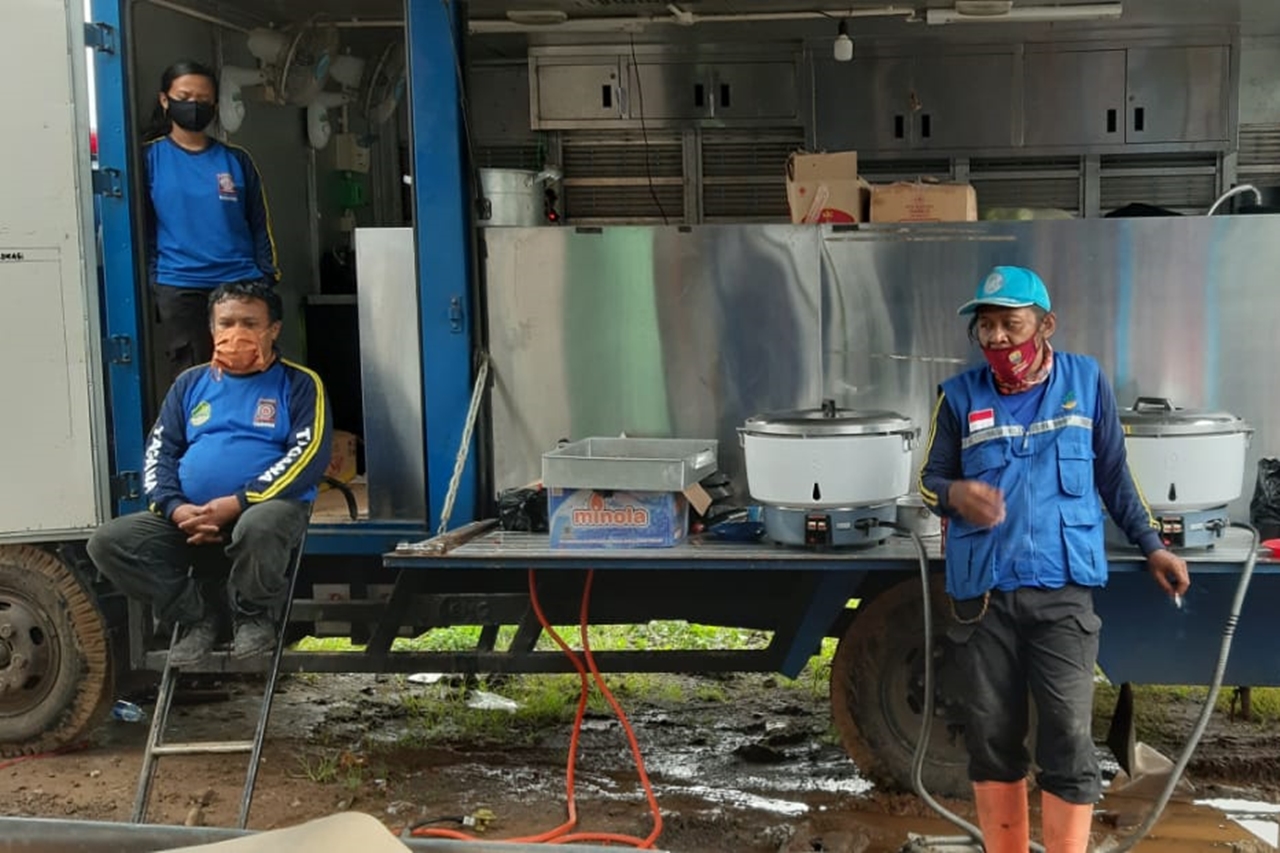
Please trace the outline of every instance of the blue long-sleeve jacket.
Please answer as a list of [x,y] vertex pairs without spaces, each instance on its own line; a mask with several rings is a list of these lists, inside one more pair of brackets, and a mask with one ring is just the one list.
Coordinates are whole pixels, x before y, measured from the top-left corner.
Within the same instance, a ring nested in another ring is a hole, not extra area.
[[[1054,374],[1040,392],[1046,396],[1030,429],[1008,419],[1012,405],[1002,405],[986,366],[975,368],[941,387],[933,415],[927,455],[920,476],[920,492],[935,513],[957,519],[952,531],[960,535],[976,535],[947,502],[950,485],[960,479],[981,479],[1005,488],[1008,512],[1054,513],[1052,524],[1046,517],[1046,529],[1056,530],[1058,479],[1066,474],[1053,459],[1063,456],[1076,457],[1075,442],[1084,440],[1081,462],[1092,456],[1092,463],[1084,470],[1091,476],[1077,487],[1073,482],[1062,501],[1095,492],[1121,531],[1147,555],[1164,547],[1148,507],[1127,466],[1123,432],[1113,391],[1093,359],[1066,353],[1055,354]],[[1043,563],[1035,568],[1021,565],[1034,553],[1035,543],[1026,543],[1032,552],[1008,542],[996,548],[1000,555],[993,584],[1007,589],[1025,583],[1034,575],[1036,584],[1056,586],[1067,581],[1052,565],[1046,574]],[[1024,511],[1009,492],[1023,490],[1009,475],[1032,476],[1040,469],[1030,461],[1057,450],[1055,458],[1045,458],[1043,475],[1052,482],[1034,493],[1043,493],[1046,503]],[[1081,390],[1079,406],[1069,382],[1081,382],[1080,377],[1089,377]],[[948,387],[971,397],[965,404],[947,396]],[[1071,428],[1060,440],[1056,433],[1064,424]],[[1082,507],[1064,510],[1064,515],[1078,516]],[[1076,458],[1067,459],[1074,478]]]
[[183,503],[203,504],[215,498],[235,495],[243,508],[273,498],[313,500],[330,460],[332,432],[324,386],[316,373],[300,365],[278,358],[266,371],[248,375],[225,374],[216,379],[207,364],[191,368],[179,376],[167,394],[147,443],[143,475],[144,492],[152,511],[167,518]]
[[166,136],[147,144],[144,153],[148,186],[147,246],[151,282],[176,287],[210,289],[227,282],[266,279],[270,284],[279,280],[278,260],[263,182],[250,154],[243,149],[213,140],[199,153],[183,149]]

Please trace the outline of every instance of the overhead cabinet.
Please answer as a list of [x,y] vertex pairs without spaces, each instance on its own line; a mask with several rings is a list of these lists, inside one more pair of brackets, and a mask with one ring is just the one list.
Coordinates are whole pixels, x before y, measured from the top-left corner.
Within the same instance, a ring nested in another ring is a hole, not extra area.
[[757,125],[779,126],[802,123],[796,59],[771,58],[751,59],[682,56],[677,54],[578,57],[530,53],[531,124],[541,130],[593,127],[665,127]]
[[1136,47],[1117,49],[1028,53],[1025,59],[1024,116],[1024,139],[1027,146],[1126,145],[1226,142],[1230,137],[1230,47]]
[[1017,60],[1012,52],[908,57],[868,57],[845,63],[816,58],[814,65],[814,130],[818,148],[885,151],[1011,147],[1016,141],[1016,96]]

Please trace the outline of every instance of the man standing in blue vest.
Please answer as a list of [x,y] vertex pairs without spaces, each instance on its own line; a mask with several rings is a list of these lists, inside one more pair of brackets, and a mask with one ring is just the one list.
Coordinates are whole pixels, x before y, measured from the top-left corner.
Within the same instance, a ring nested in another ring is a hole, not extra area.
[[1047,290],[1037,273],[1022,267],[996,266],[958,313],[970,316],[969,337],[981,347],[987,363],[943,382],[938,396],[920,486],[926,503],[949,522],[945,546],[946,584],[955,622],[949,634],[958,646],[958,660],[971,691],[967,699],[965,735],[978,815],[988,853],[1026,853],[1029,847],[1027,771],[1028,692],[1038,714],[1036,753],[1042,797],[1042,828],[1047,853],[1086,853],[1094,805],[1101,797],[1101,779],[1091,734],[1094,677],[1101,623],[1093,608],[1092,590],[1106,583],[1108,568],[1104,546],[1104,508],[1146,558],[1149,571],[1169,596],[1185,594],[1190,582],[1185,562],[1164,547],[1151,514],[1129,471],[1115,397],[1097,362],[1088,356],[1054,351],[1049,342],[1057,326]]

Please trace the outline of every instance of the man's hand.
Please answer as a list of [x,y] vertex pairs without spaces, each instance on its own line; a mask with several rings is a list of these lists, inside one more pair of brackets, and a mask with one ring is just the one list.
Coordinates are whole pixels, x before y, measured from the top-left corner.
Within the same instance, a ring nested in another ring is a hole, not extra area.
[[189,532],[188,527],[202,512],[201,508],[193,504],[185,503],[177,507],[170,516],[174,524],[185,531]]
[[1184,595],[1189,588],[1189,573],[1185,561],[1167,549],[1161,549],[1151,553],[1147,558],[1147,566],[1149,571],[1164,591],[1171,597]]
[[241,514],[241,508],[238,499],[234,496],[224,496],[213,500],[201,507],[207,524],[215,525],[218,530],[223,530],[231,526]]
[[948,491],[947,502],[962,518],[974,525],[987,528],[993,527],[1004,521],[1006,513],[1002,490],[983,482],[974,480],[960,480],[952,483]]

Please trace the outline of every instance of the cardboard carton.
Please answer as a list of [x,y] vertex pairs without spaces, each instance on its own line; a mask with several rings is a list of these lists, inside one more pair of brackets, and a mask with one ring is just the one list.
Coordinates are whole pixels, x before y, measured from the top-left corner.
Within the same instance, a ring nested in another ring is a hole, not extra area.
[[787,163],[787,190],[791,221],[797,224],[836,223],[857,223],[866,221],[866,208],[870,186],[858,176],[856,151],[817,154],[793,153]]
[[921,182],[901,182],[884,185],[876,185],[871,188],[870,221],[876,223],[931,222],[953,222],[976,221],[978,217],[975,188],[967,184],[944,184]]

